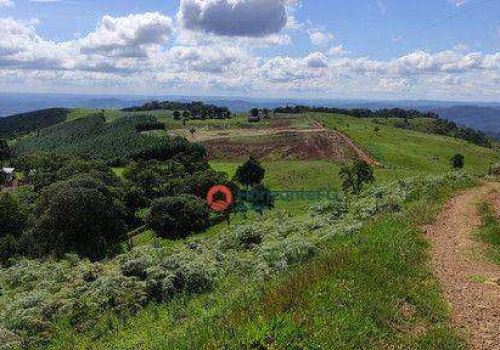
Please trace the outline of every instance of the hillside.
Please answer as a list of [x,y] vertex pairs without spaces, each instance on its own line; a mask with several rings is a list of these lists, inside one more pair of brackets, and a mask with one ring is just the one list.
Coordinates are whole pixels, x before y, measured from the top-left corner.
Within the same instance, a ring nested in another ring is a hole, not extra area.
[[[362,118],[326,113],[278,114],[250,124],[247,114],[235,114],[229,119],[174,120],[172,111],[98,111],[81,109],[68,111],[60,122],[35,129],[12,141],[13,163],[23,176],[21,184],[0,195],[0,220],[9,223],[9,231],[0,231],[0,290],[0,339],[8,348],[49,349],[310,349],[363,348],[370,343],[375,348],[458,349],[464,345],[461,335],[449,322],[447,308],[427,262],[427,245],[419,227],[436,216],[444,202],[458,191],[475,185],[500,158],[497,148],[481,147],[464,140],[425,132],[434,119],[411,119],[415,130],[400,128],[401,120]],[[265,171],[259,183],[276,198],[265,210],[235,211],[229,218],[206,208],[207,191],[214,185],[249,187],[236,176],[251,152],[259,156]],[[344,179],[338,173],[357,159],[369,160],[375,180],[358,193],[342,190]],[[466,159],[462,171],[453,170],[449,159],[460,152]],[[11,119],[12,130],[19,127]]]
[[432,112],[439,114],[443,118],[456,122],[458,124],[470,127],[487,133],[497,138],[500,134],[500,108],[496,107],[461,106],[452,106],[452,107],[432,109]]
[[12,116],[0,119],[0,139],[9,139],[17,137],[52,126],[56,125],[66,120],[70,110],[61,108],[55,108],[51,109],[41,110]]

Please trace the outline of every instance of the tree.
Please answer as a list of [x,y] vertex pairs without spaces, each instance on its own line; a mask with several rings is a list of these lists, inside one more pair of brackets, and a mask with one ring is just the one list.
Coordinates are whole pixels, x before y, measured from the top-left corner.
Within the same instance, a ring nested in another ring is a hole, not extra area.
[[0,193],[0,238],[11,236],[18,238],[22,233],[26,223],[27,218],[24,210],[22,206],[17,199],[10,194],[6,193]]
[[36,211],[38,215],[34,232],[34,239],[39,245],[39,255],[52,255],[61,256],[67,253],[76,253],[81,256],[96,259],[104,257],[110,248],[119,238],[124,236],[126,232],[125,222],[126,213],[123,205],[104,184],[90,179],[79,179],[56,183],[50,186],[42,192]]
[[267,119],[270,117],[270,110],[268,108],[264,108],[263,111],[264,118]]
[[251,156],[246,162],[237,169],[235,176],[235,180],[241,184],[249,187],[253,187],[261,184],[265,176],[265,170],[257,159]]
[[124,173],[125,178],[132,183],[138,188],[142,190],[148,199],[154,199],[162,197],[178,195],[186,191],[190,184],[187,170],[183,165],[177,162],[170,161],[164,162],[150,161],[148,162],[140,162],[135,164]]
[[341,170],[339,174],[343,181],[343,189],[346,191],[352,191],[353,194],[358,194],[363,190],[364,184],[369,183],[373,183],[375,179],[372,167],[364,161],[360,160],[356,160],[352,165],[348,166],[344,166]]
[[251,116],[254,117],[259,117],[260,112],[258,108],[252,108],[250,112]]
[[181,114],[180,112],[176,110],[173,114],[174,120],[180,120],[181,118]]
[[6,161],[10,159],[12,155],[12,153],[7,141],[3,140],[0,140],[0,162]]
[[152,206],[151,211],[146,220],[149,227],[160,237],[173,239],[186,237],[194,233],[200,232],[210,226],[210,211],[205,201],[193,195],[184,194],[174,197],[168,197],[160,198],[154,201]]
[[464,167],[465,163],[465,157],[461,154],[455,154],[450,160],[451,164],[454,169],[461,169]]

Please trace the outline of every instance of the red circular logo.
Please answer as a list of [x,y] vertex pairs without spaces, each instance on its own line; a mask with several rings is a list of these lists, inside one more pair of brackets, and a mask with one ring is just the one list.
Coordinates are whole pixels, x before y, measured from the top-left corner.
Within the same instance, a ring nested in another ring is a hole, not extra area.
[[230,208],[234,202],[233,194],[227,186],[219,185],[211,188],[207,195],[207,201],[210,208],[215,211],[224,211]]

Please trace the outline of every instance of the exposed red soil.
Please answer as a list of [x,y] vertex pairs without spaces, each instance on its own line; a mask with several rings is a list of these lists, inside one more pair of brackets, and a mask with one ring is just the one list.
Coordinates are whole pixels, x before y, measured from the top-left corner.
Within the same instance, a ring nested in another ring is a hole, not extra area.
[[356,158],[356,154],[351,147],[346,144],[342,138],[337,135],[327,131],[315,132],[295,132],[288,130],[279,132],[262,140],[254,140],[250,138],[236,142],[229,139],[211,140],[204,143],[210,159],[219,159],[242,160],[251,155],[264,160],[330,160],[343,161]]

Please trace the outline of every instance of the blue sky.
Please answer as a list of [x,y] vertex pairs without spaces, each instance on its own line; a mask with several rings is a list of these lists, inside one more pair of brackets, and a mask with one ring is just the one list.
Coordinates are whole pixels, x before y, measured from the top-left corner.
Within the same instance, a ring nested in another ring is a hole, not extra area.
[[301,0],[192,0],[172,1],[148,0],[116,0],[108,1],[86,0],[0,0],[0,46],[0,89],[7,91],[45,91],[99,93],[225,95],[290,97],[460,100],[478,100],[499,101],[500,87],[500,0]]

